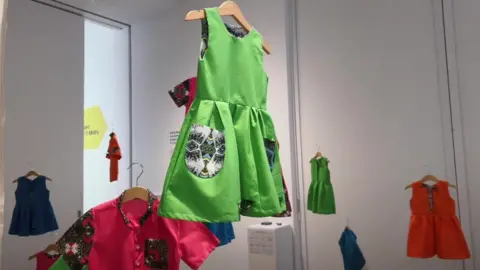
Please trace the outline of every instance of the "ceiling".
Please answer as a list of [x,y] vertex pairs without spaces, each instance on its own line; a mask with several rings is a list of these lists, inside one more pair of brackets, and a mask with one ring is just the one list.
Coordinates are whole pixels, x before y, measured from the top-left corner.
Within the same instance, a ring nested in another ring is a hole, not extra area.
[[128,24],[138,22],[167,11],[175,4],[175,0],[60,0],[55,2],[60,2],[94,13]]

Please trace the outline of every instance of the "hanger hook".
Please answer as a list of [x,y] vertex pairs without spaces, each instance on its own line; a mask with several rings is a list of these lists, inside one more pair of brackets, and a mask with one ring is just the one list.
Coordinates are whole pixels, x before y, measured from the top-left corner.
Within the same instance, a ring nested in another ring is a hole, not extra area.
[[139,175],[137,176],[136,181],[136,186],[138,186],[138,181],[140,177],[141,177],[144,172],[144,168],[142,164],[137,162],[133,162],[127,169],[127,170],[132,168],[134,164],[135,165],[139,165],[141,167],[141,171]]

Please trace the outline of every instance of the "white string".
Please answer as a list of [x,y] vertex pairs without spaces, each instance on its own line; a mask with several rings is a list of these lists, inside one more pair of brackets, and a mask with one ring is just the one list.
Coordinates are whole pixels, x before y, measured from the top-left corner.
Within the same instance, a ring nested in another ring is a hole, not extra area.
[[35,168],[33,166],[33,162],[30,160],[28,160],[27,167],[28,171],[29,170],[35,171]]
[[430,160],[428,160],[427,163],[424,164],[424,167],[427,174],[431,174],[430,167],[429,169]]

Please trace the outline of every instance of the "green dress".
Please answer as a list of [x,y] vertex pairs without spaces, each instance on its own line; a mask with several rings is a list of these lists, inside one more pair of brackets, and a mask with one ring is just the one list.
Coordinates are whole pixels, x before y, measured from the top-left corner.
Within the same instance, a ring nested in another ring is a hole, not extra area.
[[307,209],[312,212],[318,214],[335,214],[336,212],[334,193],[332,184],[330,180],[330,172],[328,166],[329,162],[327,158],[323,157],[319,159],[315,158],[310,159],[311,167],[311,182],[308,193]]
[[195,99],[183,123],[174,152],[171,159],[163,188],[161,203],[158,211],[159,215],[168,218],[215,223],[217,222],[240,221],[240,215],[254,217],[268,217],[282,212],[286,210],[277,140],[273,122],[266,108],[268,78],[264,70],[263,61],[262,36],[254,29],[241,38],[235,36],[227,30],[217,8],[206,8],[205,13],[208,26],[208,49],[198,58],[197,90]]

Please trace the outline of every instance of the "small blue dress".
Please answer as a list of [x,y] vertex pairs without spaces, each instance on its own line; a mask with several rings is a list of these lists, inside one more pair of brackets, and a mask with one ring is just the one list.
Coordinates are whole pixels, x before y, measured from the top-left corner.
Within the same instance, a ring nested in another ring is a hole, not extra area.
[[58,225],[53,208],[49,199],[49,191],[46,186],[46,177],[41,175],[32,180],[29,179],[23,176],[17,179],[17,188],[15,192],[16,204],[13,213],[9,230],[9,234],[21,236],[39,235],[58,230]]
[[357,237],[355,233],[347,227],[346,227],[340,238],[339,243],[344,263],[344,270],[362,270],[366,263],[366,261],[360,248],[357,242]]

